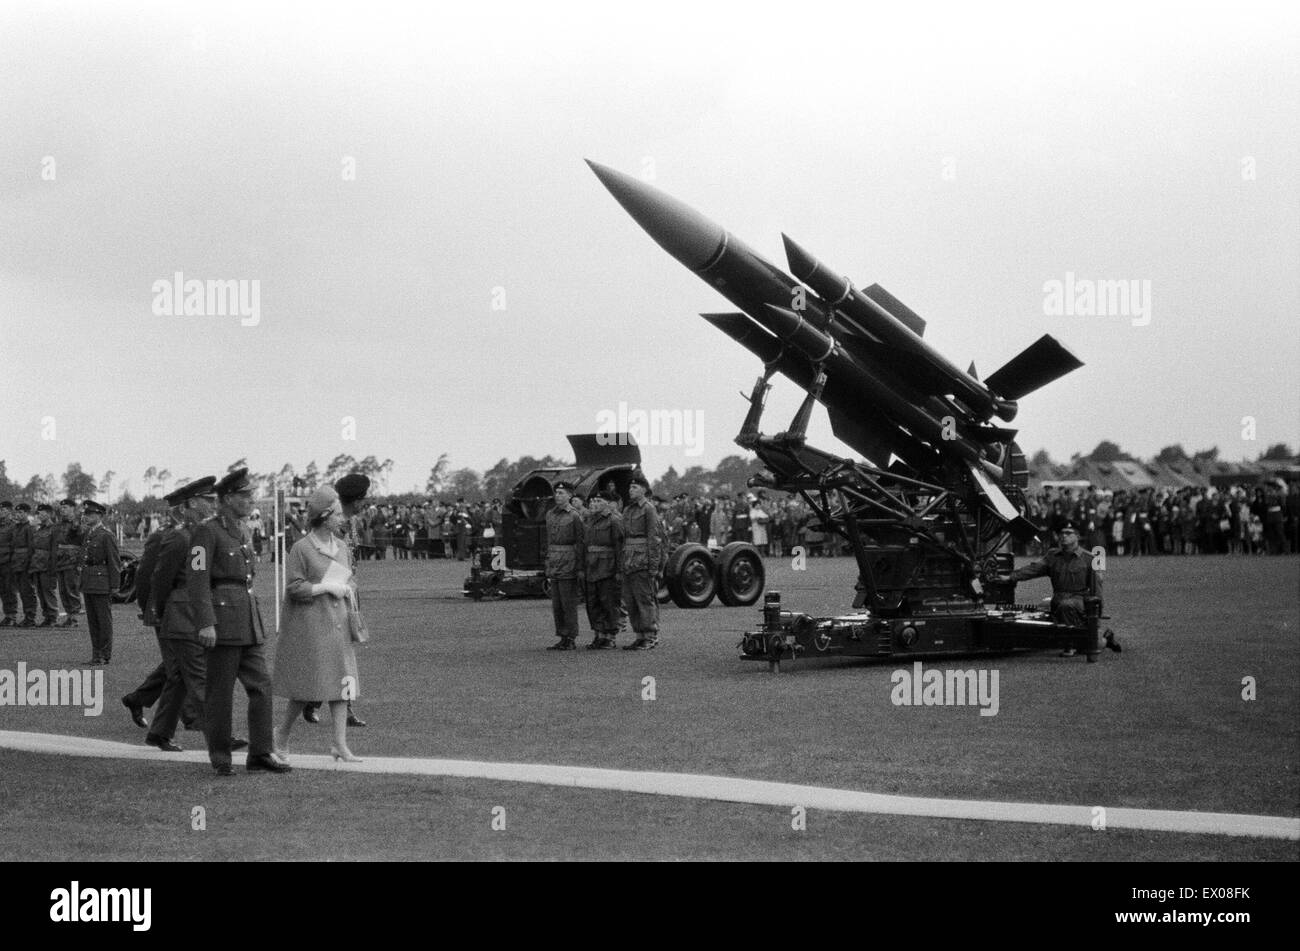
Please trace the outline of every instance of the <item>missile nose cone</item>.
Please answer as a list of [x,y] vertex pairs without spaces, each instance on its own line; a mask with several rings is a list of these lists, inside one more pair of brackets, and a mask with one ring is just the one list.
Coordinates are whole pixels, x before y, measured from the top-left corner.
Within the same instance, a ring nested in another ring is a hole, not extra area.
[[816,259],[789,237],[783,233],[782,238],[790,271],[797,279],[804,281],[816,271],[818,265]]
[[585,161],[604,186],[633,218],[664,250],[693,271],[701,271],[717,257],[726,240],[726,231],[684,203],[636,178],[590,160]]

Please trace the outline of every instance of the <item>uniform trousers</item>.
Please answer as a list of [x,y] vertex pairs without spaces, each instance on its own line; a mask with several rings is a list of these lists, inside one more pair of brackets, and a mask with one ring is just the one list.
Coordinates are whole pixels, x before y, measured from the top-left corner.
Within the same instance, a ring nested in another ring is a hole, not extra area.
[[552,578],[549,582],[556,636],[563,638],[577,639],[578,634],[578,620],[579,586],[577,578],[559,579]]
[[628,610],[629,620],[633,631],[639,635],[658,635],[658,620],[657,581],[651,572],[643,570],[624,573],[624,601]]
[[106,663],[111,660],[113,633],[111,606],[111,596],[107,594],[88,594],[84,597],[93,658],[99,658]]
[[57,582],[59,599],[65,611],[71,618],[81,613],[82,603],[80,593],[80,579],[79,570],[72,568],[66,568],[57,572]]
[[199,642],[178,638],[165,638],[160,635],[158,639],[165,671],[165,682],[158,700],[158,706],[149,735],[167,739],[174,738],[178,722],[184,711],[193,711],[189,718],[197,728],[203,729],[203,713],[206,689],[207,651]]
[[606,637],[613,638],[618,632],[621,619],[622,584],[616,576],[610,576],[593,582],[588,580],[587,587],[586,607],[588,620],[593,631]]
[[34,581],[35,576],[26,571],[15,571],[14,576],[18,594],[21,600],[24,619],[34,621],[37,614],[38,598]]
[[271,681],[266,660],[264,645],[258,644],[218,644],[206,652],[206,675],[204,687],[203,719],[210,760],[214,766],[231,764],[232,714],[236,679],[242,684],[248,697],[249,758],[270,755],[273,750]]
[[1050,612],[1053,619],[1059,623],[1077,627],[1085,627],[1085,617],[1084,594],[1053,594],[1050,604]]
[[3,615],[7,618],[16,618],[18,607],[17,589],[11,563],[0,564],[0,604],[3,608]]
[[31,574],[35,587],[44,620],[56,620],[59,612],[56,597],[56,571],[42,571]]

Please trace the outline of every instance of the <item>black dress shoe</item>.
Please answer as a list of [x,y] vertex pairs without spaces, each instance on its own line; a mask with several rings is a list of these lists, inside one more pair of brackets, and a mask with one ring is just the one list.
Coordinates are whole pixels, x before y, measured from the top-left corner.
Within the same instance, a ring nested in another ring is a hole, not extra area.
[[56,619],[46,618],[39,623],[34,626],[38,627],[51,627],[55,626]]
[[64,628],[70,628],[75,627],[79,624],[74,616],[68,616],[64,621],[59,623],[57,626]]
[[233,738],[231,741],[230,747],[232,751],[236,751],[248,748],[249,744],[248,740],[241,738]]
[[319,712],[319,708],[310,706],[306,706],[303,711],[303,718],[306,722],[315,724],[320,722]]
[[18,627],[25,628],[33,628],[37,626],[35,621],[29,618],[25,618],[22,622],[17,625]]
[[17,626],[17,623],[15,619],[10,617],[4,617],[0,622],[0,628]]
[[288,764],[279,762],[269,755],[264,754],[256,757],[250,756],[247,761],[246,768],[248,772],[256,772],[287,773],[292,771],[292,767]]
[[133,703],[125,696],[121,702],[127,708],[134,723],[141,728],[147,728],[149,723],[143,712],[143,706]]
[[226,763],[213,765],[214,771],[216,775],[226,777],[234,775],[233,765]]
[[557,643],[546,648],[547,650],[562,651],[576,650],[576,646],[574,639],[565,637],[560,639]]
[[163,737],[152,735],[147,735],[145,741],[146,745],[152,746],[164,752],[181,752],[182,748],[170,739]]
[[351,727],[356,727],[363,728],[368,726],[367,722],[358,717],[355,713],[349,712],[347,719],[347,725]]

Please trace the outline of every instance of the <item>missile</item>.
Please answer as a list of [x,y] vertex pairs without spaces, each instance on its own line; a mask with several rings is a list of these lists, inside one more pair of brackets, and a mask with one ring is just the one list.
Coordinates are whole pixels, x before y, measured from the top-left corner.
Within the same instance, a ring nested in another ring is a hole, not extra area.
[[874,299],[861,292],[845,277],[830,270],[788,236],[782,236],[791,273],[863,331],[906,358],[915,358],[914,365],[932,390],[953,395],[982,419],[997,415],[1008,421],[1014,418],[1017,408],[1015,401],[1001,399],[971,375],[962,371],[923,341],[915,331]]
[[770,372],[780,372],[807,391],[822,369],[827,377],[818,398],[827,406],[836,435],[878,464],[890,452],[918,470],[933,467],[942,456],[969,469],[981,490],[998,508],[1001,491],[987,477],[1001,481],[1004,473],[997,463],[1015,431],[981,424],[994,414],[1009,420],[1016,410],[1013,400],[1058,368],[1045,371],[1020,358],[989,377],[987,385],[955,367],[921,340],[924,321],[875,284],[866,295],[822,265],[787,238],[786,246],[792,269],[817,295],[808,295],[801,284],[723,228],[684,203],[635,178],[589,160],[588,166],[613,196],[658,245],[738,307],[742,314],[706,314],[704,318],[758,356]]

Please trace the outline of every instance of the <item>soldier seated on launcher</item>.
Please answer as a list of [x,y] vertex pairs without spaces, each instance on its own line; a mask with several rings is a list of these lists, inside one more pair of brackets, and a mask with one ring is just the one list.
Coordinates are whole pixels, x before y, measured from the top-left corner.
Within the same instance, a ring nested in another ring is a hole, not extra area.
[[[1061,529],[1061,546],[1049,550],[1041,559],[1011,573],[1005,580],[1009,582],[1019,582],[1045,576],[1050,578],[1053,590],[1050,607],[1051,619],[1060,624],[1080,628],[1086,627],[1085,598],[1094,597],[1100,601],[1102,594],[1102,579],[1092,568],[1093,553],[1080,547],[1077,527],[1071,521]],[[1122,649],[1109,628],[1105,633],[1105,645],[1117,653]],[[1063,656],[1072,656],[1077,652],[1073,646],[1063,650]]]

